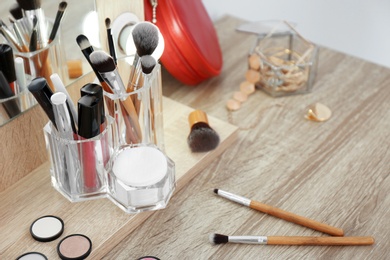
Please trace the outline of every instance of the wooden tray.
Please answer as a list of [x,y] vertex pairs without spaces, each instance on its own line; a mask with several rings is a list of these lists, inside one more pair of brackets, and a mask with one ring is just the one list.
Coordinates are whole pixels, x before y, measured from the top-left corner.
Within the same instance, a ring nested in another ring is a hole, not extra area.
[[[31,173],[1,193],[1,215],[0,228],[1,232],[0,243],[1,259],[14,259],[21,254],[32,251],[44,253],[49,259],[58,259],[56,248],[61,238],[71,234],[79,233],[87,235],[92,241],[93,247],[90,259],[99,259],[115,246],[127,235],[150,216],[154,212],[149,212],[137,214],[127,214],[120,209],[107,199],[99,199],[85,202],[71,203],[53,188],[50,183],[49,162],[46,162]],[[221,142],[217,149],[207,153],[192,154],[186,142],[189,131],[187,116],[193,109],[167,98],[164,98],[164,129],[166,154],[175,162],[177,187],[175,193],[179,190],[216,157],[222,153],[226,148],[237,139],[237,127],[213,117],[209,116],[210,125],[220,134]],[[63,235],[55,241],[45,243],[34,241],[29,232],[30,225],[34,220],[43,215],[56,215],[64,220],[65,228]]]

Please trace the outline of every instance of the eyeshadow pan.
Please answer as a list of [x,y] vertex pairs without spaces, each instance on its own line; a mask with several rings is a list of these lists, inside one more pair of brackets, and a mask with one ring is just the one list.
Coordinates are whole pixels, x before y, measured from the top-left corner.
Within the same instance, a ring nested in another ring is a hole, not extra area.
[[29,252],[27,253],[26,253],[16,258],[16,260],[48,260],[48,258],[44,255],[42,253],[36,252]]
[[41,242],[47,242],[52,241],[56,239],[62,235],[64,228],[64,223],[61,218],[54,216],[48,215],[39,218],[33,222],[30,228],[30,232],[33,238],[38,241]]
[[57,247],[57,252],[61,259],[66,260],[85,259],[91,253],[92,247],[92,243],[90,239],[86,236],[81,234],[73,234],[66,237],[60,241]]

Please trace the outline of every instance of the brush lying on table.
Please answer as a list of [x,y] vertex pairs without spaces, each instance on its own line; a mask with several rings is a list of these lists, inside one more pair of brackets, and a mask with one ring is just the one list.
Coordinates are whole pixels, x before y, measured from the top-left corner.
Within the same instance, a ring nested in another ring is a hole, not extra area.
[[272,245],[311,245],[334,246],[351,246],[370,245],[374,244],[374,238],[369,236],[359,237],[330,237],[290,236],[230,236],[219,234],[210,234],[209,239],[211,243],[216,244],[234,243],[249,244]]
[[189,114],[188,119],[191,130],[189,135],[187,138],[187,142],[192,152],[205,152],[210,151],[214,149],[219,145],[220,139],[219,135],[214,129],[210,127],[207,115],[204,111],[200,110],[195,110]]
[[214,193],[215,193],[227,199],[243,205],[259,211],[288,221],[297,224],[319,231],[335,236],[343,236],[344,232],[343,230],[305,217],[301,216],[295,214],[272,206],[237,195],[218,189],[214,189]]

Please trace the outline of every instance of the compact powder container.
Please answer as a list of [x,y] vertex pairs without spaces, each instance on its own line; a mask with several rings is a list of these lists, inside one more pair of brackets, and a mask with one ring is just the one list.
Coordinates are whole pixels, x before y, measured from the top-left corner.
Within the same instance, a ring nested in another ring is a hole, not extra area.
[[16,258],[16,260],[48,260],[48,258],[44,255],[42,253],[36,252],[29,252],[27,253],[26,253]]
[[38,241],[41,242],[49,242],[54,240],[60,237],[62,234],[64,230],[64,224],[63,220],[58,217],[54,216],[48,215],[39,218],[32,223],[30,228],[30,232],[33,238]]
[[86,236],[81,234],[72,234],[62,239],[59,243],[57,247],[57,252],[60,258],[64,260],[80,260],[84,259],[90,255],[92,248],[92,243],[90,239]]

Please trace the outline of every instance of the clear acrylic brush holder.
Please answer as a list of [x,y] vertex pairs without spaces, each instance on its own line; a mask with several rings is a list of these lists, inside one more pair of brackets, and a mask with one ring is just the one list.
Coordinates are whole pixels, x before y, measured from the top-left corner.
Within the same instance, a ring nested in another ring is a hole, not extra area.
[[71,140],[62,138],[57,131],[51,122],[47,123],[44,130],[46,145],[49,154],[51,165],[51,180],[53,187],[69,200],[73,202],[106,197],[107,191],[107,174],[111,167],[111,157],[113,153],[116,141],[114,120],[110,117],[107,117],[107,125],[103,131],[97,136],[91,139],[77,140]]
[[[126,87],[128,92],[122,95],[104,92],[105,98],[106,110],[116,121],[120,145],[131,144],[138,144],[142,143],[149,144],[154,144],[163,151],[164,149],[163,118],[161,73],[161,68],[158,63],[151,73],[146,76],[144,74],[137,87],[134,84],[129,82],[131,67],[130,63],[126,58],[118,59],[117,66],[123,82]],[[130,88],[136,89],[130,92]]]

